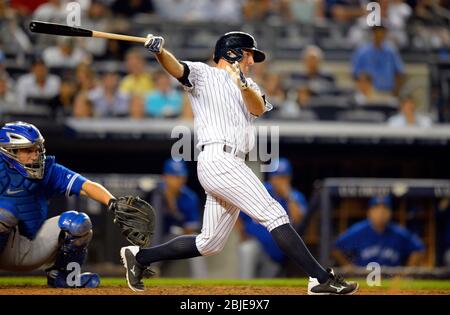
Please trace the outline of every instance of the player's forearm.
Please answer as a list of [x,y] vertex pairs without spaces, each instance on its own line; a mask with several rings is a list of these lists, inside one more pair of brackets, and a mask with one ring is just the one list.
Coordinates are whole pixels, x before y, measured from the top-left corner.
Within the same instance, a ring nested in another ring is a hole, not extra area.
[[108,202],[114,197],[106,188],[99,184],[88,180],[84,183],[82,187],[81,194],[82,195],[99,202],[105,205],[108,205]]
[[155,54],[156,57],[158,61],[165,70],[171,75],[177,79],[181,78],[182,77],[184,72],[184,68],[181,64],[175,57],[174,55],[165,49],[163,49],[160,54]]
[[245,104],[249,112],[256,116],[260,116],[264,113],[265,109],[264,99],[260,96],[258,92],[251,88],[247,88],[247,89],[241,91],[242,96]]

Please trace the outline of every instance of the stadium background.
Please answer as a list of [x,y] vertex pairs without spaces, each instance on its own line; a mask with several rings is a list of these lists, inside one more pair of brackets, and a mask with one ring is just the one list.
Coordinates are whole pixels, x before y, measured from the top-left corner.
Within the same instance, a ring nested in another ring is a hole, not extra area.
[[[371,32],[365,23],[366,1],[263,0],[141,1],[86,0],[79,2],[82,6],[81,26],[99,30],[142,36],[149,33],[160,34],[166,38],[166,47],[181,59],[210,62],[214,43],[219,35],[231,30],[243,30],[255,35],[260,48],[269,54],[268,66],[257,68],[263,89],[279,75],[279,85],[274,93],[275,114],[262,120],[261,124],[280,126],[280,153],[292,162],[294,170],[293,186],[304,192],[311,204],[311,213],[302,232],[307,242],[322,262],[333,263],[326,251],[337,234],[354,222],[364,217],[366,203],[371,194],[388,190],[394,194],[394,219],[417,232],[427,246],[427,254],[422,267],[411,271],[415,276],[446,278],[449,274],[443,258],[446,248],[445,235],[450,226],[444,219],[449,216],[439,209],[438,203],[450,196],[449,106],[450,102],[448,70],[450,66],[449,1],[379,1],[386,13],[382,19],[405,64],[405,73],[401,89],[394,96],[394,103],[357,105],[353,101],[357,88],[352,72],[352,57],[357,47],[371,40]],[[19,101],[24,90],[16,90],[19,78],[30,71],[33,61],[50,47],[58,45],[56,38],[28,33],[27,26],[32,19],[66,23],[66,1],[0,1],[0,66],[2,83],[0,110],[0,122],[23,120],[36,124],[44,134],[48,154],[56,155],[59,162],[83,174],[93,176],[117,193],[132,191],[143,195],[158,180],[164,160],[170,156],[171,144],[177,140],[170,137],[172,127],[182,125],[192,128],[192,121],[188,111],[166,117],[135,117],[133,113],[107,114],[79,114],[74,108],[74,99],[68,106],[55,107],[49,98],[29,97],[23,105]],[[154,75],[158,68],[153,56],[142,47],[132,44],[97,40],[97,44],[76,42],[74,47],[83,50],[83,60],[71,66],[50,66],[48,71],[64,81],[77,81],[77,69],[86,62],[98,84],[105,73],[116,72],[121,78],[127,74],[126,50],[136,47],[145,58],[145,70]],[[91,214],[96,235],[90,248],[89,265],[107,275],[118,275],[118,249],[124,242],[104,209],[99,209],[96,205],[72,198],[68,201],[56,200],[53,209],[79,208]],[[288,101],[294,102],[297,89],[305,83],[296,81],[295,75],[305,71],[301,53],[310,45],[315,45],[323,50],[321,68],[336,79],[333,88],[310,97],[307,108],[295,116],[277,115]],[[400,99],[410,95],[415,101],[420,112],[432,119],[433,125],[427,128],[414,126],[389,127],[388,118],[398,113]],[[233,234],[223,254],[209,259],[210,278],[233,278],[237,276],[236,257],[237,235]],[[400,179],[393,182],[364,180],[349,184],[345,181],[335,181],[342,186],[330,199],[329,207],[324,193],[328,178]],[[410,16],[404,18],[404,23],[396,24],[398,15],[388,13],[393,3],[410,7]],[[204,199],[204,194],[196,177],[196,162],[189,162],[189,185]],[[171,276],[186,276],[185,266],[176,265]],[[366,186],[370,189],[358,189],[353,193],[345,193],[345,188]],[[415,193],[405,193],[403,187],[412,188],[415,182],[419,186]],[[335,13],[339,4],[350,15]],[[298,275],[299,271],[292,267],[291,277]],[[74,98],[84,91],[74,90]],[[40,5],[47,5],[47,10],[39,10]],[[424,183],[417,180],[432,179]]]

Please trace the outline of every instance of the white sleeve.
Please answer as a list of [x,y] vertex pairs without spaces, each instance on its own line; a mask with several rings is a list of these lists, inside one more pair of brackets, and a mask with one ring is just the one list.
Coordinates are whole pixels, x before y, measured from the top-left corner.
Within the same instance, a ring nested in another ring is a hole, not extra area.
[[207,65],[203,63],[199,62],[181,61],[181,63],[186,65],[188,69],[187,77],[181,79],[180,81],[186,91],[191,92],[194,90],[198,90],[204,85],[205,81],[205,73]]

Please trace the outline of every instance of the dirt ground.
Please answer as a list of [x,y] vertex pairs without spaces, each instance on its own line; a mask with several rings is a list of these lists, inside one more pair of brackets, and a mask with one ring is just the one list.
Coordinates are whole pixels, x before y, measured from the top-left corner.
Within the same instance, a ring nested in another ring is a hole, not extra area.
[[[146,291],[141,293],[132,292],[128,287],[102,287],[95,289],[54,289],[43,286],[23,287],[0,286],[0,295],[302,295],[306,294],[306,288],[290,287],[275,287],[253,286],[168,286],[148,287]],[[357,294],[362,295],[450,295],[450,290],[413,290],[373,289],[361,288]]]

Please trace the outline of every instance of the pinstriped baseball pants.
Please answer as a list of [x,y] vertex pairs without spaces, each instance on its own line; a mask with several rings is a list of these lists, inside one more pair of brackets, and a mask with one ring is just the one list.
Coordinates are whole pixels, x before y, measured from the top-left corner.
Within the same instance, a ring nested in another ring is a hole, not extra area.
[[214,143],[206,145],[203,151],[199,154],[197,168],[198,178],[207,195],[201,234],[196,237],[196,245],[198,250],[203,256],[214,255],[222,250],[232,230],[241,210],[270,231],[279,226],[290,222],[287,213],[277,201],[271,197],[260,180],[245,163],[244,159],[236,157],[232,154],[223,151],[223,143]]

